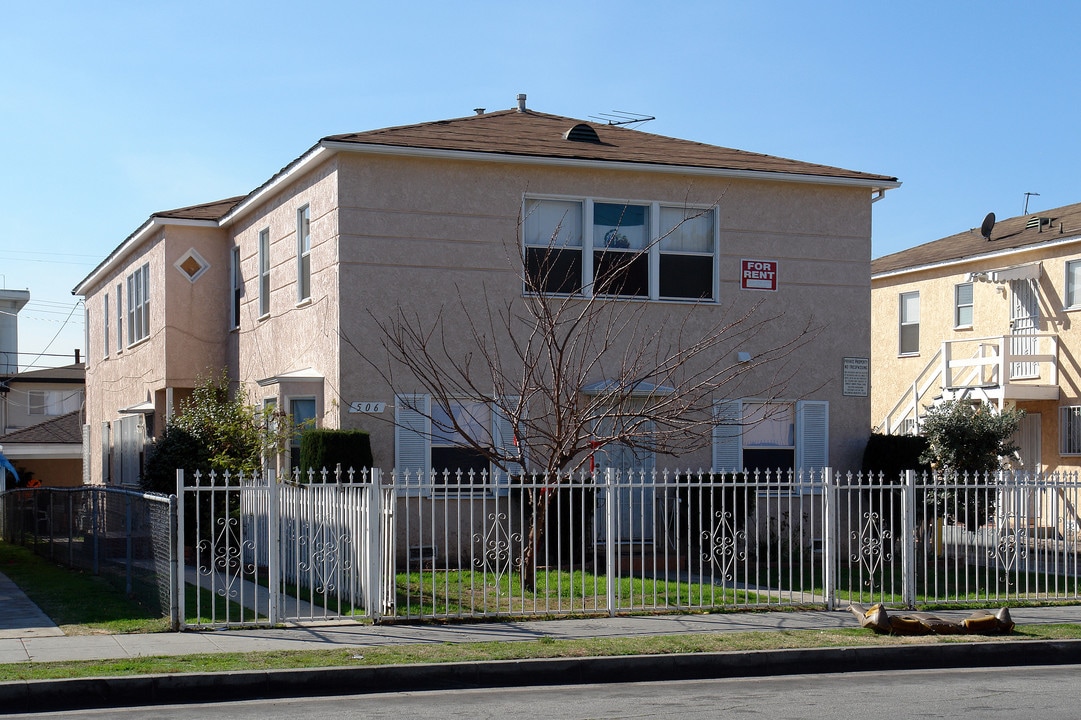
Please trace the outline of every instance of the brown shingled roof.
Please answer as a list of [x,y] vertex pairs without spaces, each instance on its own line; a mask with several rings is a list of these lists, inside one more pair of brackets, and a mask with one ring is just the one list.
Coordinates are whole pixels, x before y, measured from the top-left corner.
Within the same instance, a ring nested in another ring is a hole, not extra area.
[[85,382],[85,363],[77,363],[64,366],[27,371],[4,377],[14,382],[29,382],[40,383],[51,382],[72,383]]
[[[585,121],[533,111],[504,110],[446,120],[326,137],[324,141],[554,158],[655,164],[675,166],[783,173],[894,183],[896,178],[804,162],[652,134],[624,127]],[[587,125],[597,133],[600,143],[568,140],[562,136],[579,123]]]
[[[978,227],[873,260],[871,268],[873,275],[881,274],[995,253],[1006,250],[1062,240],[1081,235],[1081,202],[1036,213],[1009,218],[996,222],[990,236],[990,240],[985,239]],[[1049,221],[1043,224],[1034,222],[1033,218],[1045,218]]]
[[227,199],[170,210],[153,213],[152,217],[157,217],[175,219],[208,220],[217,220],[222,217],[245,196],[238,196]]
[[80,411],[74,411],[34,425],[16,430],[0,437],[0,444],[6,445],[19,443],[28,444],[57,443],[82,444],[82,427],[80,421]]

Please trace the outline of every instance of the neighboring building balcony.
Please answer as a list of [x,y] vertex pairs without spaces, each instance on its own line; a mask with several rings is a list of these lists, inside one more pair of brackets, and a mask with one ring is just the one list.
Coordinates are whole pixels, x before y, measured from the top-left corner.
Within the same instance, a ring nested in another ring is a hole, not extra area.
[[1026,333],[942,342],[941,348],[921,371],[883,420],[877,430],[889,434],[910,434],[918,432],[922,410],[939,402],[950,400],[969,400],[989,403],[1001,408],[1006,401],[1055,400],[1059,397],[1058,372],[1058,335],[1046,333]]

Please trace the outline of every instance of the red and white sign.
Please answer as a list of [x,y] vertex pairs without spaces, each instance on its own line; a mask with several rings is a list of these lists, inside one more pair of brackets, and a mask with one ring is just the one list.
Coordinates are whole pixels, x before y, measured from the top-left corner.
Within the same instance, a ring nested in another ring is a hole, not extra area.
[[741,264],[741,288],[744,289],[777,291],[777,261],[765,260],[754,260],[742,259]]

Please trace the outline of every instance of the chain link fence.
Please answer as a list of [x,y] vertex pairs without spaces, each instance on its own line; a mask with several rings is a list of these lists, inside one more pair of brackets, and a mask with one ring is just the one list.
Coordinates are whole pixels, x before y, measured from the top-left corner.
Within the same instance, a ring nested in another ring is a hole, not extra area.
[[15,490],[0,494],[0,536],[7,542],[21,545],[54,562],[101,576],[149,609],[158,612],[175,628],[178,621],[176,594],[177,559],[175,546],[176,500],[172,497],[97,486],[85,486],[77,488],[39,488]]

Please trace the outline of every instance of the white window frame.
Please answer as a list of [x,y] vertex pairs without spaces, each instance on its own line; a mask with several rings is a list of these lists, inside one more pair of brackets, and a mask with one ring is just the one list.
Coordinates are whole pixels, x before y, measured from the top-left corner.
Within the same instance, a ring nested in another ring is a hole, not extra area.
[[269,316],[270,312],[270,230],[267,228],[260,231],[258,235],[259,257],[259,318]]
[[116,346],[118,355],[124,348],[123,338],[124,316],[123,293],[123,282],[116,285],[116,313],[117,341]]
[[128,342],[129,347],[145,340],[149,337],[150,317],[150,307],[149,262],[145,264],[127,276],[127,308]]
[[[967,329],[973,327],[974,317],[974,284],[970,282],[956,284],[954,290],[954,325],[955,329]],[[961,315],[962,311],[967,309],[968,313],[968,322],[963,322]],[[968,299],[966,303],[962,297],[963,288],[967,288],[968,294]]]
[[239,329],[241,318],[241,300],[243,293],[243,281],[241,275],[241,268],[240,247],[236,246],[231,249],[231,261],[230,265],[231,273],[231,308],[230,306],[231,329]]
[[103,315],[103,357],[108,358],[110,354],[110,329],[109,318],[111,310],[109,293],[104,293],[103,306],[104,310]]
[[[301,424],[311,421],[311,427],[318,427],[319,409],[318,398],[314,395],[293,395],[286,398],[290,421],[294,423],[295,431],[291,437],[288,447],[287,467],[292,471],[294,467],[298,467],[300,462],[300,445],[302,430]],[[312,417],[297,422],[295,410],[297,402],[310,401],[312,405]],[[307,468],[299,468],[302,475],[302,481],[306,478]],[[318,472],[322,468],[311,468]]]
[[[920,340],[919,336],[920,328],[920,316],[921,312],[919,291],[900,292],[898,307],[898,356],[915,356],[919,355]],[[914,350],[905,350],[905,329],[916,327],[916,346]],[[906,298],[916,297],[916,317],[914,321],[907,317],[906,309],[907,305]]]
[[1063,295],[1064,303],[1064,309],[1071,310],[1081,309],[1081,260],[1074,260],[1065,262],[1065,277],[1064,286],[1065,290]]
[[[714,205],[693,205],[657,201],[550,195],[526,195],[523,199],[522,214],[523,220],[521,241],[524,256],[530,248],[547,248],[563,250],[576,250],[581,252],[581,289],[573,292],[552,292],[557,295],[581,294],[587,297],[593,296],[595,277],[595,253],[606,250],[595,241],[595,208],[597,204],[605,204],[643,207],[648,217],[645,242],[648,268],[648,292],[644,295],[612,295],[613,298],[645,301],[716,304],[720,302],[720,279],[719,268],[720,228],[718,207]],[[712,256],[712,285],[709,297],[701,298],[662,296],[660,292],[660,271],[662,256]],[[698,214],[709,216],[712,227],[712,251],[706,252],[662,248],[674,228],[661,228],[662,215],[674,210],[691,216],[683,221],[693,220]],[[560,236],[555,242],[542,231],[531,243],[528,225],[537,203],[556,202],[577,205],[580,209],[580,237]]]
[[1059,455],[1064,456],[1081,456],[1081,405],[1073,405],[1071,406],[1060,406],[1059,413]]
[[302,303],[311,299],[311,235],[310,204],[306,204],[297,210],[297,303]]

